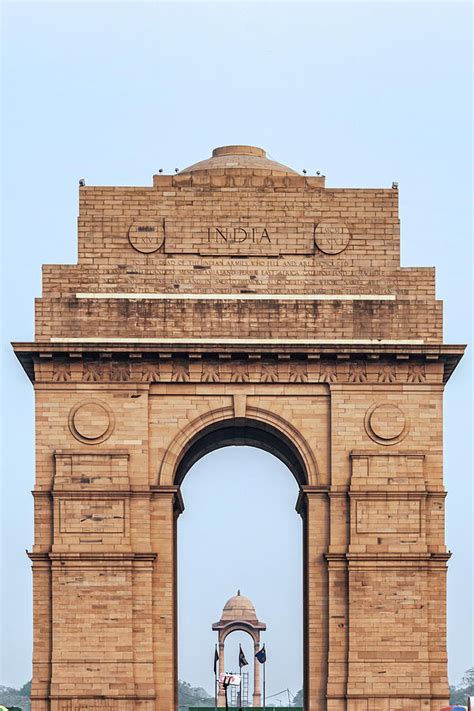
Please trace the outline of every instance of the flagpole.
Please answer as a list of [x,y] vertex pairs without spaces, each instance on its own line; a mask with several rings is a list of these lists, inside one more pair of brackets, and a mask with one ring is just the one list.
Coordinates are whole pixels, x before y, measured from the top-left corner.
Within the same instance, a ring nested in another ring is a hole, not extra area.
[[263,708],[265,711],[266,707],[266,658],[265,661],[263,665]]
[[214,670],[215,681],[214,688],[214,708],[216,711],[217,707],[217,692],[218,694],[217,687],[217,662],[216,658],[217,654],[217,644],[215,644]]
[[241,650],[241,645],[239,645],[239,661],[240,681],[240,685],[239,706],[239,711],[242,711],[242,682],[243,674],[242,670],[243,668],[240,663],[241,661],[241,654],[242,648]]

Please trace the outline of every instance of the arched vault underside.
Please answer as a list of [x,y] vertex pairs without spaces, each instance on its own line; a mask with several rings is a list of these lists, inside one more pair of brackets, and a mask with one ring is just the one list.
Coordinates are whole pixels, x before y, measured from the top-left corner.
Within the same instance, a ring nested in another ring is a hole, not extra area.
[[201,430],[187,443],[177,463],[174,479],[175,484],[180,486],[187,472],[201,457],[217,449],[229,446],[250,446],[259,448],[272,454],[285,464],[292,473],[300,486],[306,485],[308,481],[304,460],[295,442],[291,441],[287,435],[275,427],[256,419],[244,418],[233,418],[208,425]]

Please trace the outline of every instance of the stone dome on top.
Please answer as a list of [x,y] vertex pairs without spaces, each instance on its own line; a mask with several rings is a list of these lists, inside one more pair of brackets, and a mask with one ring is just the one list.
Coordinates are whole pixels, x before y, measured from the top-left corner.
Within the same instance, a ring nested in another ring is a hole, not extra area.
[[289,167],[267,158],[266,153],[263,149],[257,147],[240,145],[232,145],[215,148],[212,153],[212,157],[194,164],[179,172],[183,174],[200,171],[205,171],[235,169],[248,170],[250,171],[259,170],[274,174],[285,175],[297,175],[298,173]]
[[224,607],[221,619],[223,621],[230,620],[234,621],[239,620],[257,621],[256,609],[250,599],[240,594],[240,590],[236,595],[230,598],[226,603]]
[[255,634],[266,629],[266,624],[258,620],[255,608],[250,599],[240,594],[240,589],[237,594],[229,599],[224,606],[220,620],[212,625],[213,630],[221,631],[231,629],[235,630],[239,629],[248,631],[250,628]]

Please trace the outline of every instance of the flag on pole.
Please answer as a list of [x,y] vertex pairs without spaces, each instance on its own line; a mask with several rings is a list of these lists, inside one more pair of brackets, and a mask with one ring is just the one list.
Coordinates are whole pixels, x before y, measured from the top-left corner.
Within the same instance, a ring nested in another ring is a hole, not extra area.
[[217,671],[217,664],[219,660],[219,655],[217,649],[217,644],[215,647],[214,663],[213,666],[214,671],[214,675],[216,675]]
[[243,651],[241,645],[239,645],[239,667],[241,668],[244,666],[248,665],[248,663],[246,659]]
[[262,648],[255,654],[255,656],[260,663],[263,664],[266,662],[266,656],[265,643]]

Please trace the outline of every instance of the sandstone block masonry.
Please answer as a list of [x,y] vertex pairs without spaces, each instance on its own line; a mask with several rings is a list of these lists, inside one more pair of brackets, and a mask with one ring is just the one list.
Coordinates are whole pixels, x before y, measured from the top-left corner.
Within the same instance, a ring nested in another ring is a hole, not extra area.
[[401,268],[397,189],[326,189],[324,176],[305,177],[267,158],[261,149],[243,146],[217,148],[211,157],[173,176],[155,175],[152,187],[80,187],[78,265],[45,265],[42,296],[36,302],[36,341],[13,345],[36,391],[35,541],[32,551],[34,608],[33,711],[119,710],[172,711],[177,710],[177,630],[176,526],[184,505],[179,488],[187,471],[203,454],[223,445],[246,443],[267,449],[285,462],[300,486],[297,509],[303,521],[305,711],[436,711],[449,702],[446,662],[446,563],[442,461],[442,391],[464,348],[442,343],[442,303],[436,300],[433,268]]

